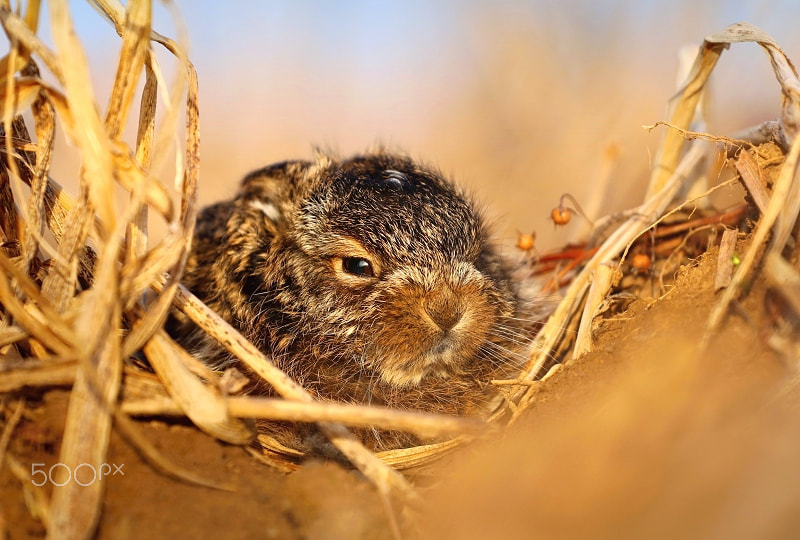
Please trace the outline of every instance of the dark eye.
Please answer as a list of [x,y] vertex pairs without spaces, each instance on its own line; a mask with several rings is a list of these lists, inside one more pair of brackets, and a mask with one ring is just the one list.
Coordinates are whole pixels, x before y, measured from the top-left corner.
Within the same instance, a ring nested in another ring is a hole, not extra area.
[[347,257],[342,259],[342,267],[345,272],[353,275],[367,277],[373,277],[374,273],[372,265],[368,259],[356,257]]

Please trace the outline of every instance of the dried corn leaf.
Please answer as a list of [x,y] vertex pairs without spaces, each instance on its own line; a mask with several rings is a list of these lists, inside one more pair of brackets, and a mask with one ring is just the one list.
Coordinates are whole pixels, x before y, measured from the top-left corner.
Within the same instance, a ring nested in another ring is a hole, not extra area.
[[239,397],[231,397],[226,400],[229,411],[233,416],[305,422],[335,422],[351,426],[374,427],[381,429],[405,431],[415,433],[425,438],[468,433],[475,434],[485,431],[488,426],[483,421],[473,418],[463,418],[412,411],[407,411],[382,407],[339,403],[305,403],[265,398]]
[[581,319],[572,358],[577,359],[593,350],[592,331],[592,322],[599,312],[600,307],[608,293],[613,283],[617,271],[615,266],[611,266],[607,264],[597,265],[591,278],[591,282]]
[[[10,79],[13,84],[0,86],[0,105],[6,117],[11,118],[30,108],[39,96],[39,93],[43,83],[37,79]],[[7,147],[11,145],[11,140],[6,140]]]
[[[759,255],[772,229],[782,212],[787,212],[787,202],[790,192],[796,191],[796,187],[800,179],[798,175],[798,158],[800,158],[800,137],[796,137],[792,143],[772,192],[766,211],[759,220],[758,225],[752,235],[751,243],[731,281],[717,304],[714,308],[709,319],[708,333],[715,331],[722,322],[730,304],[738,295],[750,277],[750,273],[759,259]],[[785,239],[782,246],[776,236],[770,249],[772,251],[779,252],[785,244]]]
[[742,151],[734,162],[734,164],[741,177],[743,183],[761,213],[766,211],[768,205],[769,195],[763,183],[759,166],[755,158],[747,151]]
[[206,386],[186,367],[181,359],[181,355],[189,355],[161,331],[156,333],[144,347],[145,354],[169,393],[194,424],[213,436],[232,444],[242,445],[251,442],[255,436],[254,431],[244,423],[229,416],[224,398],[214,393]]
[[53,146],[55,139],[55,110],[51,103],[47,100],[45,92],[41,92],[33,106],[37,145],[35,170],[30,184],[31,192],[27,210],[27,225],[24,232],[23,251],[24,258],[23,270],[27,271],[31,262],[35,257],[39,242],[43,235],[46,221],[45,212],[45,198],[48,186],[48,180]]
[[429,465],[431,462],[444,457],[449,453],[471,439],[463,436],[439,443],[419,446],[410,448],[390,450],[381,452],[377,454],[380,459],[389,465],[399,470],[410,470],[423,465]]
[[[0,61],[0,87],[6,88],[10,78],[16,73],[22,70],[29,60],[30,56],[30,52],[24,45],[16,53],[4,56]],[[40,4],[39,0],[33,0],[27,3],[26,15],[24,21],[19,21],[22,28],[34,34],[38,27],[40,8]],[[6,5],[0,6],[0,17],[4,18],[11,12]]]
[[40,365],[33,367],[21,368],[3,372],[0,378],[0,393],[10,392],[27,387],[73,385],[77,371],[77,362],[73,361],[61,361],[57,363]]
[[152,10],[151,2],[147,0],[129,0],[126,13],[125,24],[122,34],[123,42],[117,71],[111,95],[105,123],[110,137],[115,138],[119,137],[126,122],[136,87],[137,82],[140,77],[149,45],[149,38]]
[[65,0],[53,0],[50,5],[54,41],[62,70],[65,95],[74,124],[81,128],[70,130],[70,135],[74,144],[81,150],[84,184],[87,188],[92,208],[108,233],[115,230],[118,217],[115,207],[113,192],[114,178],[112,158],[112,146],[96,107],[85,53],[75,33]]
[[731,25],[721,32],[706,37],[705,43],[726,46],[732,43],[757,42],[769,55],[773,70],[781,87],[783,96],[783,105],[782,114],[780,119],[781,125],[790,142],[794,139],[800,129],[800,84],[795,67],[778,44],[764,31],[749,23],[738,23]]
[[667,123],[679,129],[667,129],[663,135],[656,154],[645,200],[650,200],[661,190],[675,172],[681,157],[685,141],[683,135],[679,130],[689,130],[698,105],[701,101],[705,85],[719,58],[726,46],[721,44],[714,44],[706,42],[701,46],[686,83],[676,96],[671,99],[668,108],[668,118]]
[[[6,32],[14,37],[24,50],[39,57],[59,81],[63,81],[61,69],[59,61],[54,52],[47,47],[45,43],[36,36],[34,27],[29,25],[27,21],[22,19],[8,8],[4,3],[0,8],[0,20]],[[10,60],[5,60],[4,70],[0,71],[0,79],[2,86],[6,85],[8,73],[15,73],[21,69],[26,62],[18,64],[16,60],[9,66]]]

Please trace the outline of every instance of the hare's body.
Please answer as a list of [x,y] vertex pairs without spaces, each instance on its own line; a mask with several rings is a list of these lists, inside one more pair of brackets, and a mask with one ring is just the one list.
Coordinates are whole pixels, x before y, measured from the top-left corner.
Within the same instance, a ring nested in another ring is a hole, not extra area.
[[[405,158],[379,152],[340,162],[323,156],[315,162],[286,162],[249,174],[237,198],[208,207],[200,215],[185,282],[191,290],[237,328],[286,372],[321,399],[374,404],[454,414],[479,414],[491,396],[489,379],[513,375],[521,355],[510,350],[520,334],[514,321],[520,317],[518,296],[511,274],[492,245],[482,217],[468,198],[440,175]],[[184,344],[211,365],[223,368],[233,359],[189,324],[179,324],[174,331]],[[372,433],[364,441],[375,449],[417,442],[400,434]]]

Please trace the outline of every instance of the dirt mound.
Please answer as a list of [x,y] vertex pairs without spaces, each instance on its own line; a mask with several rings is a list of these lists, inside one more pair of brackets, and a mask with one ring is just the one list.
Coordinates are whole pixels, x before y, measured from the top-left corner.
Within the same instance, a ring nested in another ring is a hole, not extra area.
[[[463,538],[524,537],[780,537],[800,527],[800,467],[794,458],[800,451],[798,391],[785,385],[792,371],[762,341],[775,322],[765,302],[766,288],[758,284],[706,349],[699,346],[714,297],[715,254],[712,250],[693,267],[684,269],[665,299],[640,299],[597,329],[595,351],[566,366],[539,386],[532,406],[505,435],[467,447],[436,467],[437,485],[421,489],[425,510],[422,519],[407,520],[403,526],[423,537]],[[120,436],[112,436],[108,461],[123,466],[124,475],[109,476],[99,537],[234,537],[391,538],[384,506],[374,487],[357,473],[333,464],[314,463],[288,476],[264,466],[240,448],[219,443],[190,426],[153,420],[139,423],[147,437],[172,461],[234,486],[232,493],[190,485],[159,473],[141,459]],[[53,390],[27,412],[9,449],[21,464],[56,464],[68,393]],[[0,498],[10,537],[44,536],[44,529],[28,512],[34,487],[22,485],[7,469],[3,471]]]

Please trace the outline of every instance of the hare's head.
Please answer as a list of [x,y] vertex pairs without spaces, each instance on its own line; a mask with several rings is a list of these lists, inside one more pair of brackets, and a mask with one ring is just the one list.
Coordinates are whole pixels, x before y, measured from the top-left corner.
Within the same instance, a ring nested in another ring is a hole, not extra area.
[[250,208],[258,209],[273,235],[270,251],[279,276],[273,279],[277,301],[300,322],[294,328],[314,340],[314,354],[334,356],[337,362],[352,362],[378,373],[383,382],[399,387],[416,385],[426,377],[446,377],[466,371],[506,317],[514,314],[516,298],[510,276],[488,239],[484,219],[469,198],[441,175],[407,158],[378,152],[340,162],[325,157],[316,163],[292,162],[259,171],[244,181],[243,194]]

